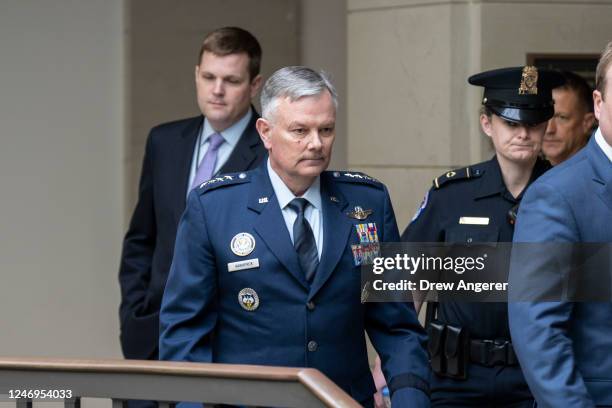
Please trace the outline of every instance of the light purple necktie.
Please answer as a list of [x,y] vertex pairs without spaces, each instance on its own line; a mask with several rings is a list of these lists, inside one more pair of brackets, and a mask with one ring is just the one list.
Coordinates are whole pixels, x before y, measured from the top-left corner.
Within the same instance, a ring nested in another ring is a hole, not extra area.
[[192,189],[198,186],[204,182],[210,179],[213,174],[217,159],[218,154],[218,150],[224,141],[224,138],[218,133],[214,133],[209,138],[209,142],[208,149],[203,158],[200,164],[197,168],[197,171],[191,187]]

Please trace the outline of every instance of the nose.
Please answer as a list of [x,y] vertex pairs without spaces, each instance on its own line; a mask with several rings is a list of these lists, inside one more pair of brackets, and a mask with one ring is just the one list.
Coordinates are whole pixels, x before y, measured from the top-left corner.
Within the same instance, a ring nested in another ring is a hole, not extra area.
[[212,90],[215,95],[223,95],[224,93],[224,87],[223,82],[221,79],[217,79],[214,83],[213,88]]
[[556,127],[555,118],[552,118],[548,121],[546,129],[546,134],[554,134],[556,131]]
[[318,131],[314,131],[311,138],[310,139],[309,144],[308,146],[310,150],[320,150],[322,146],[322,141]]
[[521,125],[516,127],[517,133],[517,137],[522,138],[520,139],[525,139],[528,137],[529,131],[528,127],[524,125]]

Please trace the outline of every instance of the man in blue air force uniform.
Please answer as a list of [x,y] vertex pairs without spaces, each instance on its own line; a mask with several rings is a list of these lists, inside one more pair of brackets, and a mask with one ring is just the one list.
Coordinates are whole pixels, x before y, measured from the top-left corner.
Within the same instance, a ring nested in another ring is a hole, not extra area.
[[160,357],[167,360],[313,367],[321,371],[365,406],[371,406],[375,389],[369,369],[364,334],[366,329],[382,359],[384,372],[390,384],[394,406],[429,407],[428,388],[429,370],[424,346],[425,336],[410,303],[362,303],[359,263],[374,251],[379,242],[400,240],[395,218],[386,186],[363,174],[351,172],[326,172],[335,135],[336,92],[325,75],[304,67],[288,67],[278,71],[266,82],[262,94],[262,117],[256,125],[269,155],[269,160],[255,171],[225,175],[212,179],[190,194],[186,211],[179,227],[173,263],[163,300],[161,314]]
[[[551,301],[547,302],[509,302],[509,316],[511,333],[516,353],[539,407],[577,407],[612,406],[612,302],[587,302]],[[596,115],[600,126],[585,148],[538,179],[526,192],[519,211],[514,238],[514,242],[535,243],[608,243],[612,243],[612,43],[609,43],[601,58],[596,71],[596,90],[593,94]],[[535,247],[532,251],[539,251],[535,260],[513,258],[509,280],[528,285],[558,261],[558,251],[540,251]],[[609,261],[601,276],[612,274]],[[591,274],[582,278],[595,279]]]

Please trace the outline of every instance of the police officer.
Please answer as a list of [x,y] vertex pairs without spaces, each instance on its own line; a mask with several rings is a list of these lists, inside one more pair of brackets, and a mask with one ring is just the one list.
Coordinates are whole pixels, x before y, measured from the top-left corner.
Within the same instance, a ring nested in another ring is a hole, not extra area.
[[[482,130],[492,141],[495,151],[494,157],[488,161],[448,172],[435,179],[421,206],[402,235],[402,242],[447,242],[460,243],[483,242],[512,242],[515,216],[526,187],[551,166],[538,157],[548,121],[553,116],[554,108],[551,90],[563,82],[562,76],[555,72],[526,66],[492,70],[471,76],[468,80],[470,84],[485,87],[479,122]],[[533,399],[514,354],[509,331],[506,304],[446,301],[428,305],[429,352],[438,360],[432,358],[431,398],[433,406],[532,407]],[[440,358],[450,360],[441,363]]]

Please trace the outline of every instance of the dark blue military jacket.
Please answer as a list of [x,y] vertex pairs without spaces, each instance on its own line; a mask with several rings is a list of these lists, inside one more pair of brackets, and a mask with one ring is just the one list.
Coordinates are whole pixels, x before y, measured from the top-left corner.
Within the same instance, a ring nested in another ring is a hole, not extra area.
[[[180,223],[173,262],[163,299],[161,313],[160,358],[166,360],[251,364],[317,368],[359,401],[368,401],[375,390],[368,363],[364,330],[368,333],[382,360],[385,373],[392,387],[411,392],[418,401],[422,401],[428,386],[429,370],[424,344],[426,337],[416,318],[412,303],[361,303],[360,267],[355,266],[351,245],[360,244],[356,224],[375,222],[379,241],[399,241],[399,235],[388,192],[383,184],[360,173],[340,172],[324,172],[321,176],[321,188],[324,240],[321,260],[312,284],[307,283],[303,275],[265,165],[251,172],[227,175],[211,180],[190,194],[186,211]],[[240,256],[231,250],[232,240],[244,233],[249,234],[253,239],[236,252],[240,254],[252,250],[247,256]],[[349,214],[357,206],[373,212],[364,221],[351,218]],[[230,265],[248,260],[250,268],[229,272]]]
[[[451,171],[435,179],[431,188],[414,218],[402,235],[402,242],[444,242],[461,243],[484,242],[512,242],[514,227],[509,218],[509,211],[519,204],[522,193],[515,199],[505,186],[497,158],[493,156],[491,160],[464,168]],[[443,322],[467,328],[472,338],[489,339],[510,339],[507,315],[507,304],[501,303],[440,302],[438,317]],[[538,160],[534,167],[530,183],[551,167],[547,161]],[[460,217],[471,217],[488,218],[488,225],[468,225],[459,223]]]

